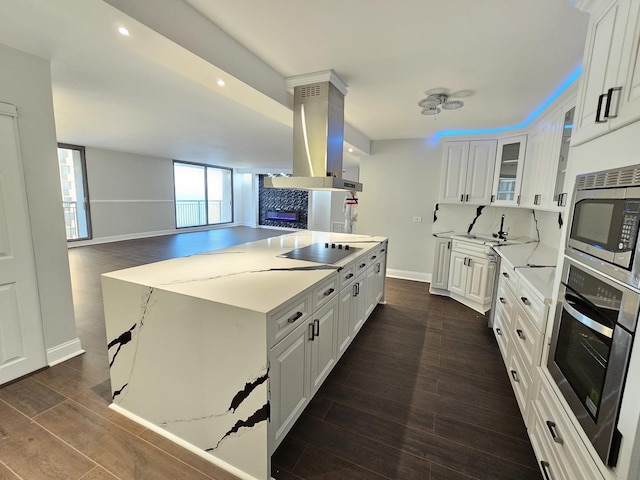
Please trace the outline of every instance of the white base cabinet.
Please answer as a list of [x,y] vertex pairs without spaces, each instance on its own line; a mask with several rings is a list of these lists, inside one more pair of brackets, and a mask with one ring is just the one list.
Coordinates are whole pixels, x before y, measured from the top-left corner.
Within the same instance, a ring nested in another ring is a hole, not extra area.
[[490,256],[491,246],[453,239],[450,257],[448,280],[448,287],[451,297],[481,313],[485,313],[490,308],[492,297],[495,272],[495,263]]
[[448,284],[449,273],[451,253],[451,239],[447,238],[435,238],[435,250],[433,266],[432,279],[430,285],[430,293],[440,293],[436,290],[447,290]]

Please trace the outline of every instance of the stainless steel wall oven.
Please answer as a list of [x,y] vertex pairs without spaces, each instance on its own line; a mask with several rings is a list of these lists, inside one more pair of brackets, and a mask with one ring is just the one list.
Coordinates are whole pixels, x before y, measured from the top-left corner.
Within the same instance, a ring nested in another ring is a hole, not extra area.
[[615,464],[619,439],[616,426],[640,304],[640,294],[578,262],[566,258],[562,273],[562,280],[551,346],[547,366],[556,383],[604,463],[611,465]]
[[605,464],[613,466],[616,462],[620,438],[617,425],[629,361],[640,308],[640,257],[637,253],[640,222],[640,166],[582,175],[577,178],[573,199],[560,287],[547,366],[558,387],[596,451]]

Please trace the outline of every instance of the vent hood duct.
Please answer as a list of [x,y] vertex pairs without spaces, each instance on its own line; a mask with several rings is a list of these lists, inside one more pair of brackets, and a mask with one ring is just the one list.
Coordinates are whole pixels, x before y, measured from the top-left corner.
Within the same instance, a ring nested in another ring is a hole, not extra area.
[[286,85],[294,90],[293,157],[293,177],[265,177],[264,187],[312,190],[325,190],[362,191],[362,183],[342,179],[344,124],[344,97],[347,88],[332,70],[313,74],[287,78]]

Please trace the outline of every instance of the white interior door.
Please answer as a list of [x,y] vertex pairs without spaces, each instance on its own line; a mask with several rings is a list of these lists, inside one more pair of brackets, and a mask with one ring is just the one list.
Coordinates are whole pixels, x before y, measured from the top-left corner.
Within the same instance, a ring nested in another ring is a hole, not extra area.
[[18,139],[17,116],[15,107],[4,103],[0,103],[0,385],[38,369],[46,365],[46,355],[36,279],[35,265],[25,186]]

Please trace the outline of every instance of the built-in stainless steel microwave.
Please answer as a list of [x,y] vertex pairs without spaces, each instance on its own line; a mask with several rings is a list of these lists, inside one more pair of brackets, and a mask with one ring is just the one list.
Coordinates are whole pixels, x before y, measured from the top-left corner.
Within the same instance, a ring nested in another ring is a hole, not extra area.
[[[606,274],[636,288],[640,288],[640,256],[638,252],[638,233],[640,226],[640,166],[619,170],[613,170],[578,176],[572,204],[572,215],[568,229],[566,255],[591,265]],[[623,175],[630,170],[638,175]]]

